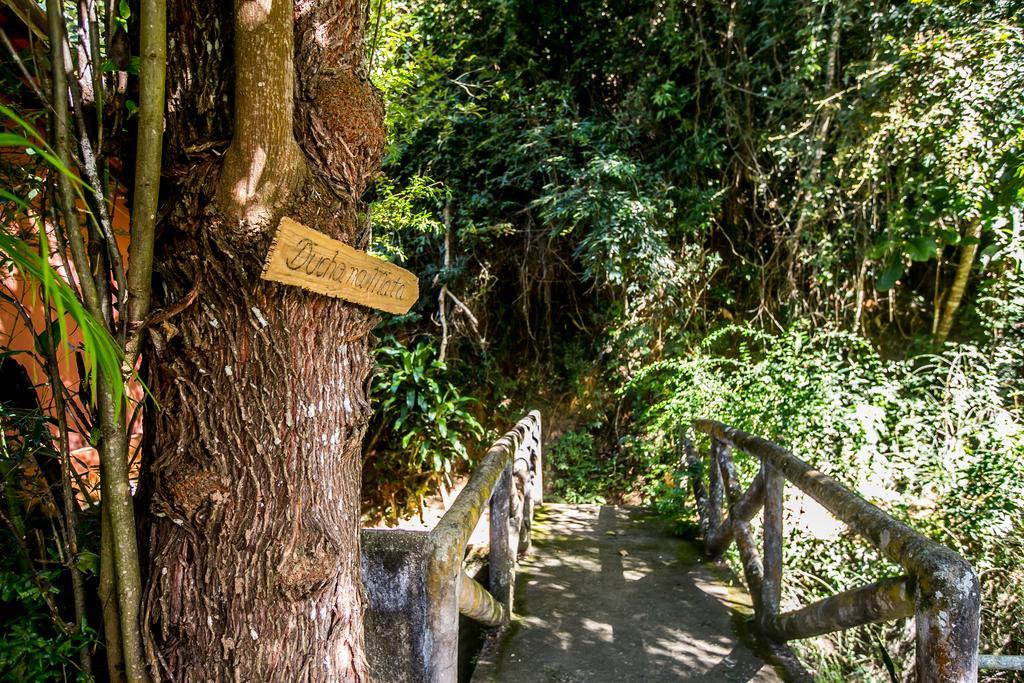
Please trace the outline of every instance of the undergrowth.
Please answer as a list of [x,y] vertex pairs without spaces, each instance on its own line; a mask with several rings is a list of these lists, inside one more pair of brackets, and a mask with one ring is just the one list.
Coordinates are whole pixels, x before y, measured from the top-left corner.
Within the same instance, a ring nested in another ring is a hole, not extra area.
[[[1024,419],[1020,413],[1019,347],[996,344],[986,352],[967,344],[908,360],[885,362],[862,338],[846,333],[818,331],[798,324],[782,335],[769,335],[746,327],[728,326],[712,334],[690,354],[647,366],[623,390],[633,399],[635,434],[631,457],[650,463],[652,469],[676,468],[674,483],[652,489],[656,508],[692,529],[692,498],[687,495],[688,475],[678,467],[682,429],[697,417],[711,417],[778,442],[899,519],[963,554],[980,574],[983,594],[982,652],[1019,653],[1024,652],[1024,508]],[[815,513],[814,504],[787,487],[785,603],[792,607],[899,572],[863,541]],[[912,630],[899,623],[857,629],[800,643],[796,646],[824,681],[887,679],[886,660],[891,658],[899,676],[913,666]],[[744,482],[749,482],[757,463],[737,453]]]

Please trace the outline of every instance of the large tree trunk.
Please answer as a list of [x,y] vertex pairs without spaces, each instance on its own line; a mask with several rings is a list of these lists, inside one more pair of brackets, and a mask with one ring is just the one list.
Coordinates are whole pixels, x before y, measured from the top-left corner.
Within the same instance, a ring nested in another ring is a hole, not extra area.
[[[156,305],[175,314],[154,333],[146,380],[160,407],[149,414],[143,493],[147,506],[144,618],[150,667],[160,679],[179,681],[245,680],[249,681],[364,680],[358,545],[361,443],[367,419],[368,338],[375,319],[368,310],[304,290],[260,280],[261,267],[280,218],[285,215],[360,248],[369,237],[360,197],[383,149],[382,106],[363,69],[366,5],[352,0],[281,2],[236,1],[235,20],[216,2],[172,0],[170,10],[168,165],[175,182],[157,252]],[[223,81],[231,69],[231,36],[235,36],[236,87]],[[236,103],[232,125],[225,114],[228,100]]]

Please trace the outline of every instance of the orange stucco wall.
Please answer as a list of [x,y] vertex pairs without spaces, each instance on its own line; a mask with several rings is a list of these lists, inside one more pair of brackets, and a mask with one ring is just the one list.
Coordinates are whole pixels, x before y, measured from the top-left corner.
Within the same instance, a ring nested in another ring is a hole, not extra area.
[[[35,388],[37,399],[44,410],[53,416],[53,396],[41,358],[35,352],[35,335],[44,329],[47,313],[36,287],[17,272],[6,273],[0,272],[0,287],[6,294],[20,303],[23,313],[15,304],[0,300],[0,347],[16,352],[13,357],[26,371]],[[71,410],[69,420],[71,449],[80,471],[91,484],[97,483],[98,458],[95,449],[89,446],[87,426],[80,424]],[[69,346],[64,346],[58,352],[61,380],[83,408],[87,407],[90,396],[78,396],[81,379],[73,355],[80,344],[81,338],[73,322],[68,318]],[[124,202],[123,193],[119,193],[112,207],[112,217],[119,248],[123,256],[127,261],[129,215]],[[26,221],[16,226],[4,226],[23,238],[38,243],[38,222]],[[64,271],[59,255],[53,252],[50,261],[56,271],[67,280],[69,275]],[[131,440],[131,447],[134,454],[141,437],[141,420],[137,420]],[[133,404],[142,398],[142,392],[136,382],[127,388]],[[55,242],[51,236],[49,243],[52,249]],[[10,155],[5,155],[5,161],[11,160]],[[47,226],[48,236],[53,227]]]

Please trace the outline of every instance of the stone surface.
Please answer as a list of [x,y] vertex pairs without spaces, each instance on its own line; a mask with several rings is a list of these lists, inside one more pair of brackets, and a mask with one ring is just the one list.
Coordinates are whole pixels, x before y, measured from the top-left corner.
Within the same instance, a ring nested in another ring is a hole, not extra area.
[[515,588],[513,625],[482,654],[472,680],[476,683],[495,681],[528,681],[542,683],[613,683],[693,680],[726,682],[779,681],[783,678],[756,653],[753,638],[743,633],[750,600],[741,589],[729,587],[730,577],[722,568],[704,563],[695,546],[670,534],[642,508],[603,506],[568,506],[547,504],[539,509],[534,528],[534,550],[520,562]]
[[364,617],[364,633],[367,658],[373,680],[379,683],[412,683],[429,680],[426,671],[432,644],[428,626],[430,603],[425,580],[426,553],[428,549],[428,533],[419,531],[364,529],[361,534],[361,573],[366,601]]

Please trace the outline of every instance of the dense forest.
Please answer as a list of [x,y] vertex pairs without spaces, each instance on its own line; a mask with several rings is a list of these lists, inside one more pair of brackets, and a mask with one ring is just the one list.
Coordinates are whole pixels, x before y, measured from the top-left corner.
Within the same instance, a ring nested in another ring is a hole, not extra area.
[[[679,460],[686,427],[694,417],[712,417],[781,442],[886,509],[968,556],[983,575],[983,651],[1022,651],[1024,416],[1021,411],[1024,237],[1021,223],[1024,138],[1024,46],[1019,3],[909,2],[624,2],[516,3],[468,0],[456,3],[381,3],[370,48],[374,81],[386,93],[389,140],[383,176],[373,187],[376,248],[414,269],[430,287],[411,314],[379,327],[377,405],[363,474],[385,485],[368,493],[369,510],[393,517],[411,513],[420,495],[472,460],[463,446],[478,427],[539,405],[558,437],[547,449],[555,495],[568,502],[646,502],[692,531],[695,515]],[[794,571],[788,597],[802,602],[885,574],[885,563],[843,534],[826,542],[807,528],[788,557]],[[899,627],[868,627],[807,645],[805,655],[825,680],[886,679],[887,657],[903,672],[913,649]]]
[[[15,321],[0,330],[4,550],[0,562],[0,679],[91,680],[123,668],[131,681],[187,670],[189,637],[209,648],[201,595],[169,593],[168,568],[188,565],[197,583],[228,584],[240,555],[195,557],[208,518],[246,540],[259,510],[232,522],[218,507],[229,490],[208,474],[203,457],[253,473],[254,484],[290,476],[262,446],[280,443],[274,406],[292,406],[292,391],[327,408],[281,447],[299,463],[302,440],[340,439],[338,461],[301,471],[294,500],[276,500],[276,515],[316,518],[302,533],[267,523],[261,547],[298,546],[293,592],[306,598],[327,548],[353,548],[360,521],[351,487],[362,468],[362,524],[391,524],[419,513],[425,498],[470,473],[486,445],[531,408],[545,415],[548,498],[568,503],[646,504],[687,537],[699,532],[684,453],[694,418],[710,417],[773,440],[970,561],[982,580],[981,651],[1024,655],[1024,4],[1013,0],[874,2],[855,0],[577,0],[572,2],[372,0],[368,4],[304,0],[276,27],[295,40],[271,41],[229,11],[186,0],[170,2],[167,36],[151,28],[157,0],[39,5],[3,0],[1,160],[3,302]],[[418,275],[420,300],[404,315],[376,314],[276,291],[257,279],[276,223],[285,212]],[[800,519],[804,503],[793,496],[784,600],[797,605],[892,574],[894,567],[838,526]],[[799,655],[820,681],[910,680],[914,639],[903,623],[888,623],[800,641]],[[356,561],[334,585],[341,615],[324,631],[355,651],[360,610],[351,590]],[[274,171],[242,200],[248,148],[243,134],[269,138]],[[159,40],[166,40],[167,87],[146,80]],[[222,47],[245,39],[275,55],[266,64]],[[72,453],[93,449],[103,475],[72,466]],[[171,603],[198,626],[190,632],[158,613]],[[285,369],[246,370],[246,358],[262,354]],[[337,523],[352,532],[340,542],[318,526]],[[221,441],[253,456],[231,465]],[[362,672],[358,654],[331,671]],[[758,463],[740,457],[741,476],[751,479]],[[32,331],[28,344],[16,344],[18,324]],[[349,22],[321,41],[319,27]],[[286,93],[269,106],[260,91]]]

